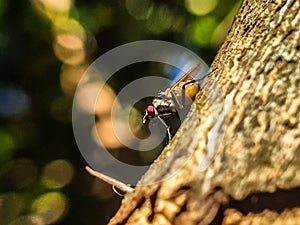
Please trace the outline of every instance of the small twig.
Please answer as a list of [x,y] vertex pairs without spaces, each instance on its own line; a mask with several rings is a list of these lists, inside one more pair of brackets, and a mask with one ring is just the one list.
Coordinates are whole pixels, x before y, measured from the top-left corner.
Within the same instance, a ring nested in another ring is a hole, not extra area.
[[118,194],[118,195],[122,195],[114,188],[117,188],[123,192],[125,193],[128,192],[132,192],[134,189],[129,186],[131,185],[127,185],[122,182],[117,180],[113,178],[96,171],[87,166],[85,168],[88,173],[97,178],[113,186],[113,188],[114,192]]

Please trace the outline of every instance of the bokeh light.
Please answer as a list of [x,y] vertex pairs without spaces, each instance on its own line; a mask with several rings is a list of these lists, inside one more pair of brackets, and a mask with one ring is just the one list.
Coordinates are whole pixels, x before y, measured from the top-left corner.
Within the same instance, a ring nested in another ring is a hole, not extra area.
[[25,188],[30,186],[31,185],[36,181],[38,174],[38,170],[36,165],[33,160],[26,158],[20,158],[13,160],[13,164],[11,168],[8,173],[10,181],[12,182],[14,187],[17,189]]
[[58,18],[67,16],[71,8],[72,2],[71,0],[31,0],[32,3],[38,11],[45,15],[50,19],[54,21],[55,20]]
[[7,130],[1,129],[0,130],[0,160],[1,164],[6,161],[10,159],[13,155],[14,151],[16,147],[16,143],[13,137]]
[[161,6],[157,6],[147,21],[147,25],[148,29],[154,33],[160,33],[164,32],[168,30],[172,27],[173,24],[175,19],[172,13],[166,5],[159,5]]
[[65,94],[70,95],[71,95],[74,93],[78,83],[87,68],[87,66],[85,65],[77,65],[73,66],[73,65],[64,64],[61,69],[60,82],[61,87]]
[[14,86],[8,86],[4,87],[0,87],[0,116],[5,117],[20,117],[27,113],[29,111],[30,107],[30,99],[26,93],[25,92],[25,91],[18,87]]
[[57,57],[62,61],[68,64],[74,65],[82,63],[85,58],[84,45],[84,40],[80,39],[80,37],[76,35],[72,34],[64,33],[66,34],[62,33],[58,34],[54,43],[54,53],[55,51]]
[[43,220],[45,224],[51,224],[56,222],[63,218],[63,217],[69,209],[69,204],[67,199],[65,195],[60,192],[49,192],[40,196],[32,202],[31,211],[35,214],[39,215]]
[[119,107],[118,100],[117,102],[116,96],[112,89],[107,85],[104,85],[101,91],[98,96],[95,106],[95,114],[98,116],[106,116],[110,114],[112,106],[113,106],[115,100],[116,100],[115,105],[116,103],[116,107]]
[[[109,114],[105,114],[101,111],[103,114],[97,114],[100,115],[100,120],[96,122],[96,128],[94,131],[93,138],[100,146],[112,149],[124,147],[124,143],[128,143],[128,144],[132,142],[132,135],[138,136],[142,126],[143,126],[142,121],[142,116],[136,108],[131,108],[126,106],[120,107],[116,99],[116,107],[117,115],[114,117],[111,116],[111,111],[109,111]],[[129,115],[125,113],[130,111]],[[101,141],[101,144],[98,140],[98,137]],[[121,138],[121,140],[118,139]]]
[[6,193],[0,195],[0,224],[3,225],[7,224],[12,220],[22,213],[26,208],[25,200],[23,196],[22,198],[22,195],[15,193]]
[[77,8],[79,15],[80,13],[80,18],[84,25],[89,28],[89,30],[93,32],[94,34],[100,31],[105,28],[110,27],[113,22],[115,21],[115,17],[114,16],[115,10],[114,6],[109,4],[104,4],[106,3],[102,1],[99,1],[92,3],[81,6],[83,7]]
[[[87,113],[92,114],[96,113],[97,116],[100,116],[110,114],[111,109],[113,102],[115,99],[115,95],[112,91],[110,87],[106,85],[104,86],[100,85],[102,84],[92,83],[94,84],[85,84],[81,85],[79,90],[77,92],[77,98],[78,106],[81,110],[83,112]],[[90,96],[94,96],[96,95],[99,94],[98,97],[96,104],[94,105],[93,99],[90,98]],[[100,91],[101,87],[102,86],[102,90]]]
[[42,217],[38,215],[34,215],[34,214],[32,215],[27,215],[19,217],[18,218],[14,220],[10,223],[7,225],[46,225],[46,223],[44,222]]
[[69,11],[71,6],[72,2],[71,0],[34,0],[34,4],[41,9],[46,10],[46,9],[50,11],[59,12]]
[[69,19],[71,20],[61,21],[64,25],[58,24],[57,31],[55,36],[55,40],[53,45],[54,51],[56,55],[59,59],[65,63],[69,64],[74,65],[80,64],[84,62],[86,54],[85,53],[85,44],[86,38],[85,31],[77,21]]
[[41,177],[41,181],[45,187],[49,188],[50,189],[57,189],[62,188],[71,182],[72,178],[73,180],[74,173],[72,164],[65,160],[59,159],[51,162],[46,165],[43,169],[43,171]]
[[213,10],[217,5],[218,4],[218,0],[185,0],[185,5],[189,12],[196,15],[203,15],[207,14]]
[[[94,130],[93,128],[93,137],[95,141],[95,142],[99,144],[99,146],[104,147],[111,149],[123,147],[123,145],[117,137],[113,128],[111,119],[112,118],[108,117],[96,123],[96,126]],[[114,123],[120,128],[119,132],[121,130],[125,130],[126,132],[126,126],[121,119],[118,121],[114,121]],[[99,142],[99,138],[100,140],[102,142]],[[125,132],[120,132],[123,133]]]
[[217,22],[215,18],[213,17],[205,17],[194,22],[192,26],[191,27],[191,36],[193,37],[193,41],[200,46],[204,47],[205,46],[210,45],[211,41],[211,37],[214,29],[217,24]]
[[224,40],[230,28],[235,15],[239,8],[242,1],[237,1],[235,5],[234,6],[225,17],[217,26],[213,32],[211,40],[211,45],[214,46],[219,46]]
[[136,19],[139,20],[143,20],[148,19],[151,14],[153,10],[153,4],[151,0],[126,0],[126,7],[128,11],[128,13]]

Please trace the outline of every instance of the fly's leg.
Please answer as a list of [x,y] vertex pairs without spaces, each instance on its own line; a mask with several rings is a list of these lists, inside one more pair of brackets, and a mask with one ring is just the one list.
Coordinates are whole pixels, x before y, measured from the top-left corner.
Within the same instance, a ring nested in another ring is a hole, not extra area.
[[170,126],[167,125],[163,119],[159,116],[158,117],[158,118],[161,122],[166,128],[167,129],[168,139],[167,143],[171,140],[172,136],[171,137]]

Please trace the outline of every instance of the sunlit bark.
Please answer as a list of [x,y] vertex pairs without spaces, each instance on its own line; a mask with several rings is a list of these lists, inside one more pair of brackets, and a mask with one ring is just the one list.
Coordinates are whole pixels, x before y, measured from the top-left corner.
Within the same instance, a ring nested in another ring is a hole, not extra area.
[[[241,200],[254,193],[272,193],[279,189],[288,189],[300,187],[300,115],[300,6],[299,0],[276,0],[270,1],[257,0],[251,1],[244,1],[228,35],[212,65],[212,69],[216,69],[214,79],[207,81],[204,85],[203,91],[199,93],[188,117],[172,141],[144,176],[141,181],[166,177],[173,171],[184,165],[174,176],[156,184],[145,186],[140,186],[125,196],[119,210],[109,223],[114,224],[183,224],[187,225],[198,224],[209,224],[215,217],[220,206],[229,203],[230,199]],[[300,219],[300,208],[292,210],[288,206],[284,214],[269,213],[253,214],[253,217],[244,217],[235,210],[227,210],[222,224],[239,224],[244,220],[253,221],[259,217],[265,220],[265,224],[271,224],[283,215],[285,219],[275,224],[282,224],[288,218],[296,224]],[[202,158],[207,156],[207,146],[210,141],[217,143],[213,150],[214,159],[203,172],[199,169]],[[209,139],[209,132],[217,126],[220,128],[213,137]],[[221,96],[215,91],[215,87],[221,87]],[[212,115],[212,111],[218,112],[217,117]],[[266,220],[265,216],[274,219]],[[223,130],[220,124],[225,125]],[[190,159],[186,156],[191,154]]]

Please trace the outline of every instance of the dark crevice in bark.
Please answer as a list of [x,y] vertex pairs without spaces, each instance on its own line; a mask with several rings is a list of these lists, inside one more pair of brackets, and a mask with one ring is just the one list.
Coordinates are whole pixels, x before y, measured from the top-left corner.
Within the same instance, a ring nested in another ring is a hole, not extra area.
[[172,194],[168,200],[173,200],[177,197],[190,190],[191,189],[191,185],[190,187],[187,183],[187,185],[185,185],[178,189]]
[[254,194],[249,196],[245,199],[241,201],[233,200],[235,199],[230,199],[228,207],[236,209],[246,215],[251,212],[254,213],[259,213],[267,209],[275,211],[281,213],[286,209],[291,209],[295,207],[300,207],[300,188],[296,188],[288,191],[284,190],[279,190],[274,193],[264,193]]
[[179,216],[179,215],[187,210],[187,202],[185,202],[180,209],[180,211],[176,213],[176,214],[175,218]]
[[224,205],[221,205],[220,209],[219,209],[217,214],[214,219],[210,224],[211,225],[222,225],[222,223],[224,215],[225,210],[228,208],[228,204]]
[[150,196],[151,208],[152,208],[151,212],[152,212],[149,216],[148,218],[149,222],[152,222],[154,218],[155,214],[155,203],[157,198],[158,188],[154,194]]
[[240,201],[235,200],[231,198],[228,204],[221,206],[214,220],[209,225],[222,225],[222,221],[224,217],[225,210],[229,208],[233,208],[246,215],[250,213],[260,213],[267,209],[270,210],[275,211],[280,214],[287,209],[291,209],[296,207],[300,207],[300,188],[296,188],[288,191],[284,190],[279,190],[274,193],[265,193],[253,194],[249,196],[245,199]]

